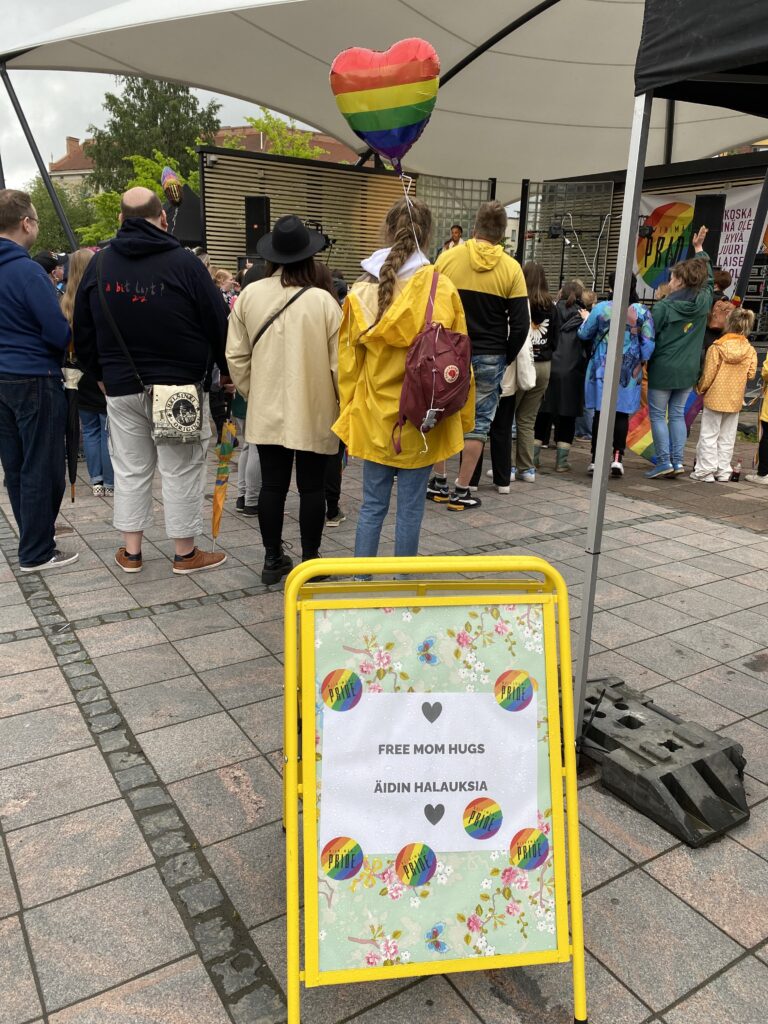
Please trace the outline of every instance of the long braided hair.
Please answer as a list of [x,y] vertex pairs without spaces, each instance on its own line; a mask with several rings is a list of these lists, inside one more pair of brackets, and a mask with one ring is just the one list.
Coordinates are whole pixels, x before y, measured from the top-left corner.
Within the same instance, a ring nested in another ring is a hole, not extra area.
[[391,207],[386,216],[383,227],[384,245],[391,246],[391,250],[379,273],[378,305],[376,321],[377,324],[393,301],[397,280],[397,273],[411,255],[418,249],[423,252],[428,249],[432,226],[432,215],[428,206],[421,200],[415,197],[409,200],[400,199]]

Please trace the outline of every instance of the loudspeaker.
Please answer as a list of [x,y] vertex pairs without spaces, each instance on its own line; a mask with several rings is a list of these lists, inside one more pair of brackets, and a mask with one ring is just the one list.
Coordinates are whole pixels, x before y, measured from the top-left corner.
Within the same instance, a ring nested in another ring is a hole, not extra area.
[[257,243],[259,239],[270,231],[270,201],[268,196],[263,195],[245,197],[245,252],[250,257],[255,256]]
[[[692,224],[692,233],[696,233],[702,225],[709,229],[704,244],[704,249],[709,256],[713,266],[716,265],[723,225],[726,201],[726,194],[703,193],[696,196]],[[693,257],[693,251],[691,247],[687,257]]]

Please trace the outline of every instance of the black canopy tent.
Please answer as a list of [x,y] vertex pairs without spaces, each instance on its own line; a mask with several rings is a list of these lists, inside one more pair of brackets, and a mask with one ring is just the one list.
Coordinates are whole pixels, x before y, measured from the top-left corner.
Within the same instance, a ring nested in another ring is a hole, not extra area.
[[[635,101],[620,233],[614,297],[618,310],[628,306],[632,265],[632,249],[635,244],[653,98],[718,106],[761,117],[768,117],[768,25],[754,0],[734,0],[725,12],[717,0],[646,0],[642,35],[635,67]],[[602,408],[598,434],[588,527],[582,613],[576,662],[574,703],[577,735],[581,736],[599,558],[601,547],[612,434],[623,351],[624,317],[611,318]],[[736,294],[743,297],[768,211],[768,174],[758,204]]]

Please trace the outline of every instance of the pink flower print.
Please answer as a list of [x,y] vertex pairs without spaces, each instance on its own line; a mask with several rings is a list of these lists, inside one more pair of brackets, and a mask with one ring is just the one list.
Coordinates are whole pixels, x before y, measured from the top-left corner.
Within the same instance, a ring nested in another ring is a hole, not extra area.
[[550,834],[551,829],[551,825],[541,813],[542,812],[537,812],[537,822],[539,830],[546,835]]
[[374,662],[377,668],[383,669],[387,670],[390,666],[392,661],[391,655],[386,650],[378,649],[374,654]]
[[495,628],[495,633],[501,636],[505,635],[509,632],[509,628],[507,624],[502,621],[497,621]]
[[520,913],[521,909],[521,905],[514,900],[510,900],[506,907],[506,914],[512,917],[516,917]]
[[461,630],[457,632],[456,638],[457,644],[461,647],[469,647],[472,641],[470,636],[465,630]]
[[387,938],[383,940],[381,948],[385,959],[392,960],[396,959],[399,953],[399,948],[397,942],[391,939]]
[[405,888],[403,884],[398,882],[388,888],[388,894],[391,900],[396,901],[400,899],[404,895]]
[[373,967],[378,966],[380,961],[380,957],[377,952],[371,951],[366,954],[365,958],[365,962],[367,966]]
[[396,873],[394,865],[390,864],[379,876],[383,883],[388,886],[394,885],[400,883]]
[[470,932],[478,932],[482,930],[482,922],[480,918],[477,914],[471,914],[467,920],[467,927]]
[[526,872],[518,868],[512,867],[508,867],[502,873],[502,884],[506,886],[515,887],[521,890],[526,890],[529,886],[529,880]]
[[394,608],[390,607],[386,607],[381,609],[384,614],[391,614],[394,612]]
[[360,663],[359,668],[360,672],[364,675],[368,675],[373,674],[374,670],[374,665],[369,661],[365,660]]
[[383,693],[383,688],[379,682],[373,680],[368,686],[368,693]]

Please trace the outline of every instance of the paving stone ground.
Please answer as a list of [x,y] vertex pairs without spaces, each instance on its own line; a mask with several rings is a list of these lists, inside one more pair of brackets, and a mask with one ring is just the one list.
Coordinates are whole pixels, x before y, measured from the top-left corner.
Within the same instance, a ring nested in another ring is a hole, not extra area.
[[[235,516],[232,485],[219,542],[230,558],[223,570],[187,579],[172,577],[158,487],[155,526],[146,534],[143,574],[126,577],[112,562],[116,545],[108,500],[93,498],[82,481],[76,503],[61,510],[82,558],[56,574],[19,576],[8,498],[0,491],[0,1024],[278,1024],[284,1020],[285,952],[284,888],[274,865],[284,863],[281,806],[282,594],[259,583],[262,552],[256,520]],[[764,1024],[768,1002],[768,558],[768,493],[749,484],[701,485],[687,480],[648,482],[642,461],[629,456],[625,480],[610,482],[593,639],[591,675],[617,674],[672,712],[734,737],[744,745],[752,820],[708,847],[693,851],[605,791],[588,765],[579,790],[591,1024]],[[449,1024],[565,1024],[573,1019],[569,968],[552,966],[310,990],[304,1001],[304,1024],[387,1024],[441,1020]],[[572,475],[554,474],[554,452],[545,450],[536,485],[515,484],[509,497],[498,495],[483,478],[482,509],[457,516],[431,504],[425,514],[422,554],[536,553],[555,563],[570,586],[574,631],[579,630],[588,490],[586,446],[574,446]],[[343,505],[349,520],[324,538],[324,555],[351,555],[361,490],[359,465],[352,461],[345,475]],[[286,537],[298,550],[297,495],[290,493]],[[393,521],[386,524],[382,554],[392,550]],[[751,449],[739,446],[745,466],[751,464]]]

